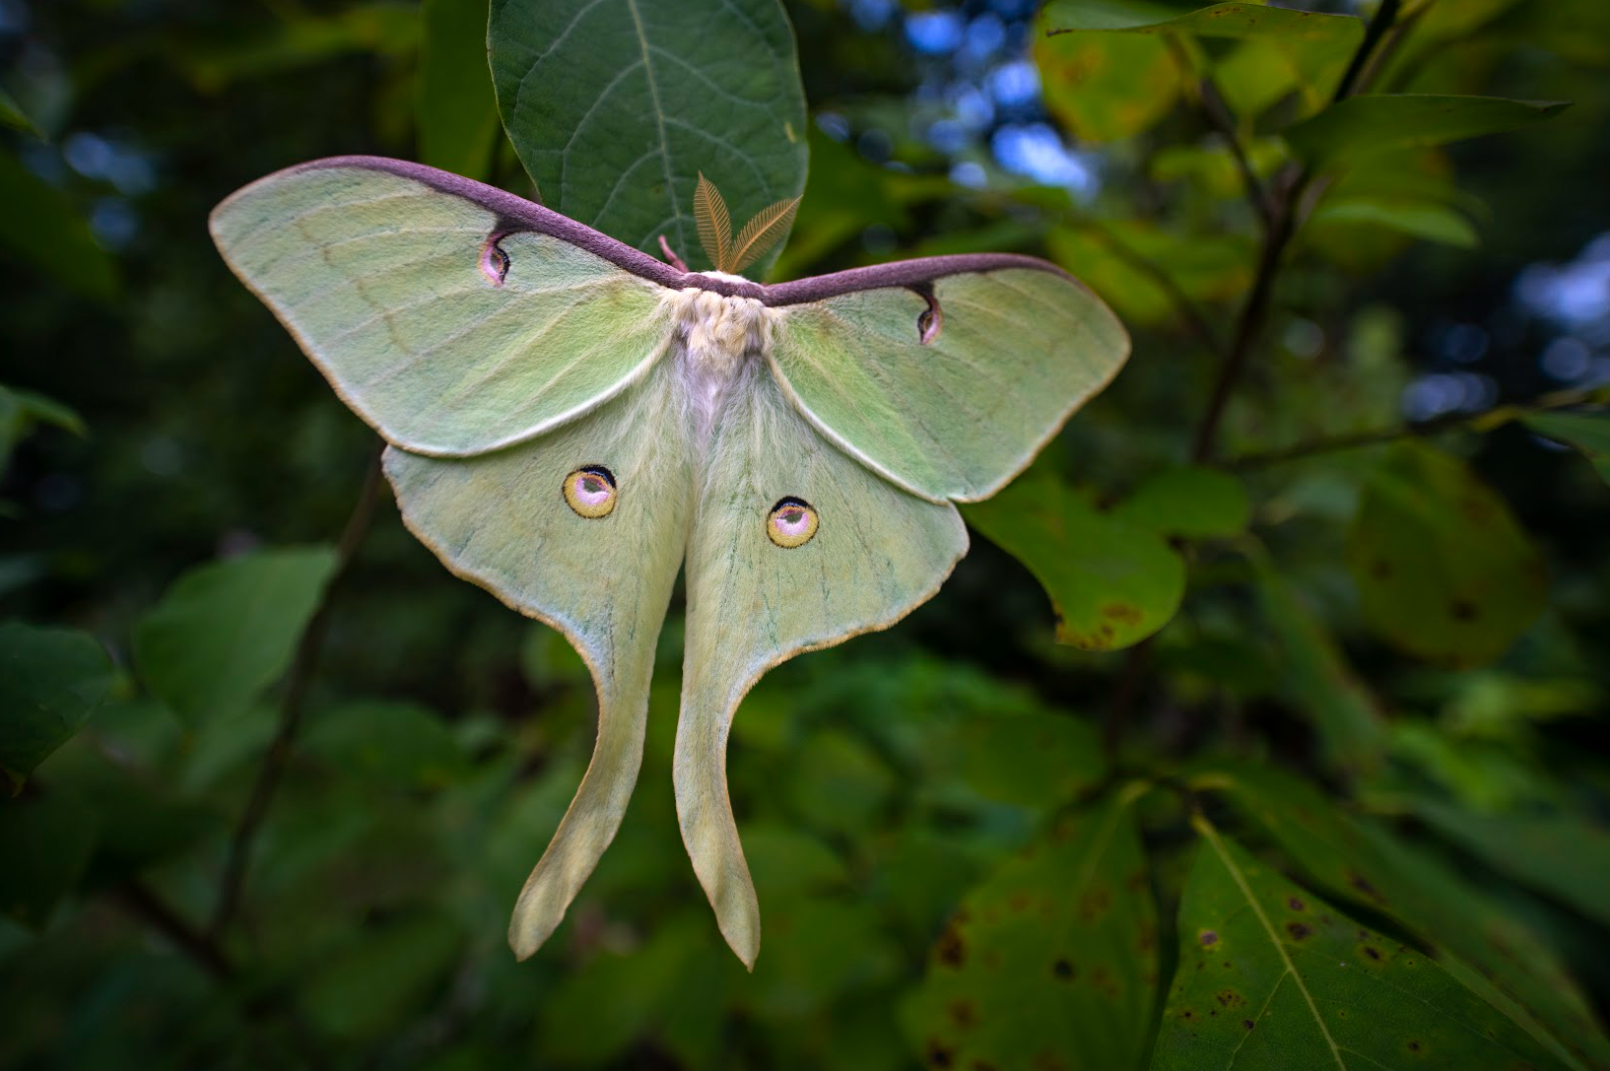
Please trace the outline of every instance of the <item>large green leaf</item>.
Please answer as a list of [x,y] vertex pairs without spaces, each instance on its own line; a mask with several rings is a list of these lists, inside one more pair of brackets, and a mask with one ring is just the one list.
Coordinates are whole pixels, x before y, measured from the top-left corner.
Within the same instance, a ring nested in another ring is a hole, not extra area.
[[254,696],[286,671],[300,635],[316,609],[337,561],[332,547],[309,547],[258,552],[226,561],[201,565],[180,578],[139,624],[134,635],[134,656],[148,688],[192,728],[206,719],[234,716],[244,710]]
[[[1060,37],[1089,39],[1062,48],[1139,50],[1136,45],[1091,36],[1117,34],[1157,38],[1171,35],[1242,40],[1272,62],[1261,69],[1263,80],[1272,84],[1274,97],[1293,89],[1301,92],[1310,108],[1326,97],[1363,36],[1363,21],[1356,17],[1293,10],[1256,3],[1221,3],[1182,13],[1167,6],[1130,0],[1057,0],[1048,6],[1040,19],[1045,30]],[[1231,62],[1247,63],[1250,52],[1233,53]],[[1246,93],[1236,92],[1235,97],[1245,104]],[[1047,54],[1055,54],[1056,45],[1048,45]],[[1241,73],[1233,65],[1230,74]]]
[[1124,1071],[1135,1067],[1144,1051],[1157,977],[1156,919],[1133,809],[1147,786],[1131,783],[1091,807],[1057,821],[1048,835],[1002,866],[967,896],[933,948],[925,980],[901,1011],[907,1032],[929,1067],[972,1068],[1088,1067]]
[[1057,641],[1089,650],[1112,650],[1132,645],[1157,631],[1174,615],[1184,594],[1185,565],[1157,531],[1100,512],[1048,474],[1030,472],[990,500],[963,508],[966,521],[1023,563],[1047,590],[1058,612]]
[[50,754],[77,733],[104,696],[112,681],[112,667],[104,650],[91,635],[68,629],[35,627],[18,622],[0,623],[0,772],[19,784]]
[[0,805],[0,912],[35,931],[44,929],[57,902],[76,886],[88,862],[95,837],[96,827],[94,811],[63,795],[13,800]]
[[1347,544],[1347,562],[1359,589],[1364,617],[1379,634],[1408,653],[1449,665],[1479,665],[1500,657],[1543,610],[1548,596],[1544,560],[1499,497],[1458,460],[1417,443],[1403,443],[1391,449],[1367,482]]
[[1167,5],[1126,0],[1054,0],[1045,10],[1046,25],[1055,32],[1121,32],[1154,35],[1183,33],[1209,37],[1240,38],[1272,37],[1287,40],[1328,41],[1347,51],[1362,39],[1363,23],[1358,17],[1324,14],[1263,5],[1259,3],[1220,3],[1181,13]]
[[1577,1071],[1610,1068],[1610,1045],[1554,952],[1477,890],[1423,852],[1405,844],[1376,824],[1346,815],[1309,782],[1268,765],[1219,765],[1190,779],[1195,789],[1220,791],[1246,817],[1264,830],[1310,879],[1318,882],[1328,893],[1375,912],[1383,912],[1436,946],[1446,967]]
[[1610,484],[1610,412],[1560,412],[1531,414],[1523,417],[1524,423],[1536,433],[1572,445],[1586,455],[1606,482]]
[[1411,804],[1414,814],[1498,871],[1564,900],[1589,917],[1610,926],[1610,895],[1606,894],[1610,876],[1610,830],[1571,815],[1485,815],[1426,798]]
[[1558,1070],[1564,1066],[1519,1028],[1422,952],[1372,931],[1272,869],[1199,818],[1194,823],[1203,837],[1179,909],[1179,964],[1154,1051],[1153,1071],[1228,1071],[1232,1068],[1335,1068],[1341,1071],[1373,1071],[1426,1064],[1469,1071]]
[[[719,187],[737,225],[775,201],[800,196],[807,176],[806,112],[792,30],[779,0],[492,0],[489,42],[498,106],[514,146],[547,206],[655,255],[661,235],[691,264],[700,254],[692,211],[694,187],[701,172]],[[775,257],[776,247],[752,271],[760,278]]]
[[1479,243],[1478,233],[1468,217],[1449,205],[1417,198],[1361,197],[1329,197],[1309,216],[1308,227],[1335,227],[1340,235],[1348,234],[1360,224],[1380,227],[1412,237],[1464,249],[1475,248]]
[[1183,73],[1163,40],[1146,36],[1068,34],[1049,36],[1044,33],[1045,19],[1042,15],[1032,48],[1047,108],[1068,131],[1084,142],[1103,142],[1131,136],[1151,128],[1172,110],[1184,82]]
[[421,162],[473,178],[486,179],[500,128],[487,54],[488,0],[425,0],[423,7],[423,39],[418,78],[417,101],[419,151]]
[[1266,561],[1257,562],[1259,602],[1280,653],[1281,688],[1292,705],[1310,716],[1329,764],[1357,774],[1370,772],[1380,764],[1385,742],[1383,723],[1372,695],[1347,662],[1344,654],[1318,617],[1304,602],[1295,589]]
[[7,206],[0,214],[0,246],[5,246],[58,281],[87,296],[100,300],[112,300],[120,290],[114,260],[96,243],[84,219],[73,208],[64,194],[28,171],[22,164],[8,153],[0,152],[0,204]]
[[1569,106],[1569,102],[1515,100],[1489,97],[1415,94],[1353,96],[1282,132],[1294,152],[1316,168],[1349,163],[1367,154],[1423,146],[1438,145],[1467,138],[1518,129],[1552,117]]

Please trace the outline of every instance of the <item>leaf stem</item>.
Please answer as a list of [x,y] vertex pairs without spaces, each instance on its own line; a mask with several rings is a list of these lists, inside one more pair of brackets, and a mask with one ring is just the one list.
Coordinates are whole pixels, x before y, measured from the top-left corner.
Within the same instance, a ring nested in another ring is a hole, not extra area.
[[369,464],[360,491],[338,543],[336,565],[319,607],[303,631],[287,682],[277,731],[259,770],[246,806],[232,838],[221,879],[215,912],[207,932],[212,939],[224,932],[239,911],[252,848],[285,769],[303,717],[308,689],[322,652],[333,592],[345,576],[370,527],[378,499],[381,473],[381,456],[377,449]]

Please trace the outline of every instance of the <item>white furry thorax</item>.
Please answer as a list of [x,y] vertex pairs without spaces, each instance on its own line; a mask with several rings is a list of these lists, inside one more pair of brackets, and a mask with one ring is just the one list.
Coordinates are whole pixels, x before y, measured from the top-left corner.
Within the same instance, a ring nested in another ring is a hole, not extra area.
[[[707,439],[728,388],[746,361],[762,359],[770,354],[776,313],[757,299],[724,295],[697,288],[689,288],[667,294],[664,300],[671,308],[679,341],[678,374],[683,383],[699,441]],[[735,279],[740,277],[714,272],[703,273],[716,278]]]

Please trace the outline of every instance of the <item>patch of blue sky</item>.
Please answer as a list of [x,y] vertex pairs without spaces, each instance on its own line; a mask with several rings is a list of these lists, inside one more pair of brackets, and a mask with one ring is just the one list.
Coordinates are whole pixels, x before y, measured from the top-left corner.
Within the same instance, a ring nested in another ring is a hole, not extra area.
[[996,130],[991,139],[991,150],[995,158],[1006,170],[1045,185],[1065,188],[1078,199],[1085,200],[1097,193],[1100,181],[1096,157],[1069,149],[1055,130],[1046,122],[1005,125]]
[[990,95],[997,105],[1007,108],[1020,108],[1038,101],[1040,93],[1040,80],[1036,69],[1032,63],[1025,59],[1017,59],[1001,65],[990,72],[985,83]]
[[911,13],[905,20],[905,33],[908,42],[916,52],[927,55],[944,55],[954,52],[963,44],[966,26],[960,13],[952,9]]

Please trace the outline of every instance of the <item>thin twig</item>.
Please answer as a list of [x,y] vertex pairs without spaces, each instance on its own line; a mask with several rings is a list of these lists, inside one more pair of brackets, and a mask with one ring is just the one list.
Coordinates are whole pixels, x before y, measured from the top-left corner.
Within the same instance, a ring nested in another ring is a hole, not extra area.
[[[1243,145],[1234,119],[1212,75],[1204,74],[1195,83],[1194,99],[1202,116],[1226,143],[1243,183],[1248,201],[1266,232],[1275,224],[1275,213],[1270,198]],[[1164,39],[1174,61],[1186,78],[1192,78],[1195,73],[1190,56],[1174,34],[1164,34]]]
[[224,951],[211,936],[192,926],[149,888],[137,880],[130,880],[117,887],[114,892],[115,898],[124,908],[167,938],[174,946],[220,982],[232,981],[237,974],[235,966]]
[[1364,35],[1333,95],[1333,103],[1342,101],[1354,92],[1377,45],[1395,22],[1402,0],[1382,0],[1380,6],[1366,26]]
[[1543,413],[1582,405],[1595,400],[1594,392],[1588,391],[1559,392],[1525,402],[1506,404],[1476,413],[1452,413],[1393,427],[1319,438],[1284,449],[1244,454],[1221,463],[1223,468],[1236,471],[1248,471],[1318,455],[1393,442],[1407,438],[1428,436],[1455,429],[1471,427],[1481,430],[1506,422],[1509,416],[1518,417],[1533,413]]
[[217,905],[208,931],[214,938],[228,927],[239,909],[254,840],[262,824],[287,763],[303,717],[307,692],[321,653],[328,624],[332,593],[347,571],[370,526],[377,502],[381,473],[379,452],[372,458],[357,499],[339,541],[335,567],[319,607],[303,631],[286,686],[277,733],[259,769],[248,802],[232,838],[220,884]]

